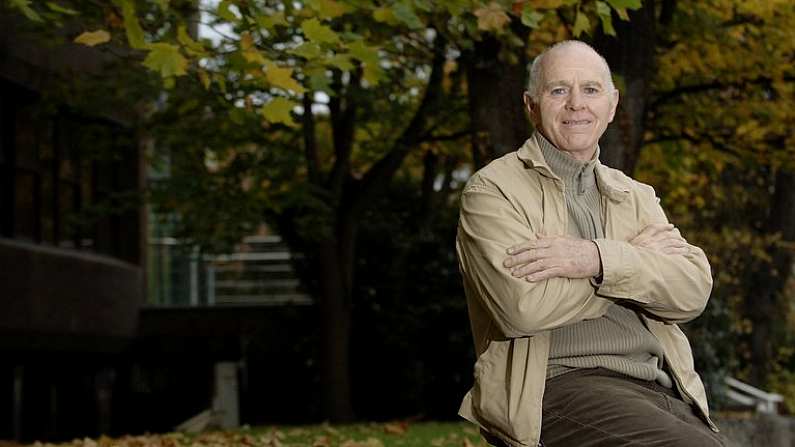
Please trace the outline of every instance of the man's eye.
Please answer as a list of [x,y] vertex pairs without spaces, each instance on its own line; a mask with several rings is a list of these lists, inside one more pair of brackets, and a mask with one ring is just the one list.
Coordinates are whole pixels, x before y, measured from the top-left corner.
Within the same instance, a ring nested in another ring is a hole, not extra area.
[[595,87],[585,87],[584,89],[584,93],[588,95],[594,95],[599,93],[599,89]]
[[553,88],[550,92],[551,95],[557,96],[566,94],[566,89],[562,87],[557,87],[559,88]]

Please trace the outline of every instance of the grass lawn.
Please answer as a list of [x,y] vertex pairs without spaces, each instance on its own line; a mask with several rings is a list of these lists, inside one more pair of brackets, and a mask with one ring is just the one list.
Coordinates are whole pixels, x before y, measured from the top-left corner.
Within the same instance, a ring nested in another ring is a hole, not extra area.
[[172,433],[160,435],[129,436],[118,438],[83,439],[61,444],[36,443],[32,446],[45,447],[217,447],[239,446],[248,447],[487,447],[486,443],[482,441],[474,426],[465,422],[427,422],[417,423],[392,422],[388,423],[367,423],[348,425],[281,426],[246,428],[232,431],[195,434]]

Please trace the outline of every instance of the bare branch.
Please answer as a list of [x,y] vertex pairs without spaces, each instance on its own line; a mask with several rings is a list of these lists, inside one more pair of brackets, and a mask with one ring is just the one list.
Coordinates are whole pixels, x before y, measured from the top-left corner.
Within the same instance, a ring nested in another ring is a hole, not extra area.
[[303,135],[305,155],[308,175],[311,183],[316,184],[320,184],[319,171],[319,162],[317,150],[315,131],[315,122],[312,110],[313,101],[312,99],[313,91],[307,91],[303,96],[303,106],[304,110],[303,117]]

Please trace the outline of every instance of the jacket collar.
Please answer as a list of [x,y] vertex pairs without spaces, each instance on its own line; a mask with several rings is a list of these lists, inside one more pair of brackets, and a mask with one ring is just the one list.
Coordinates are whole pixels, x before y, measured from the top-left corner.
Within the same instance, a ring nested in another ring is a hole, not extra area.
[[[630,193],[630,178],[621,174],[604,165],[597,159],[595,166],[596,178],[600,193],[604,195],[609,199],[616,202],[622,202]],[[543,155],[542,151],[534,134],[521,146],[517,152],[518,158],[524,162],[529,168],[537,170],[542,175],[559,181],[563,181],[552,170]]]

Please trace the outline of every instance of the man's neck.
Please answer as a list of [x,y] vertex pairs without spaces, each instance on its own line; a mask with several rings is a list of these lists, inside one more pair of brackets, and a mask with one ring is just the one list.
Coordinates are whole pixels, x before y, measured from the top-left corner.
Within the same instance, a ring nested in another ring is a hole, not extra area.
[[571,158],[582,162],[586,162],[590,161],[594,159],[598,149],[598,145],[594,146],[593,148],[588,151],[584,152],[576,151],[578,152],[573,152],[562,149],[553,144],[551,140],[539,128],[536,132],[541,136],[553,147],[562,153]]

